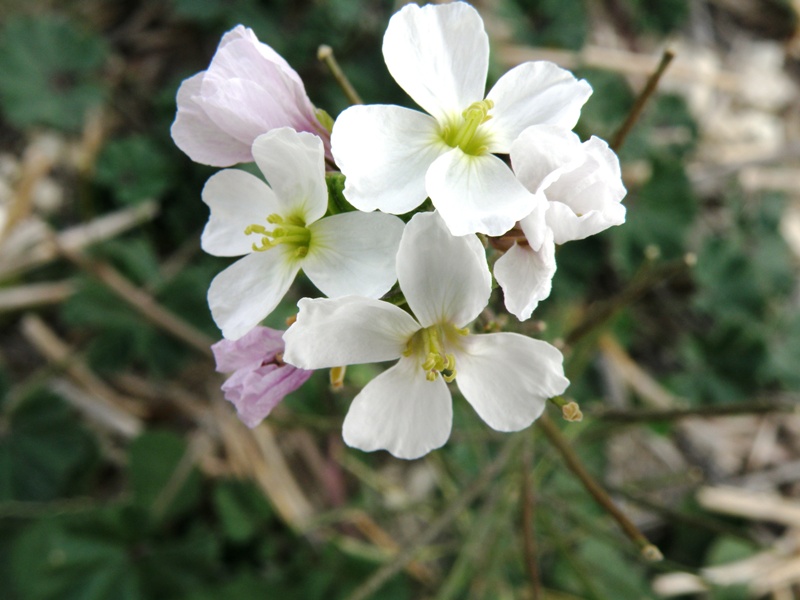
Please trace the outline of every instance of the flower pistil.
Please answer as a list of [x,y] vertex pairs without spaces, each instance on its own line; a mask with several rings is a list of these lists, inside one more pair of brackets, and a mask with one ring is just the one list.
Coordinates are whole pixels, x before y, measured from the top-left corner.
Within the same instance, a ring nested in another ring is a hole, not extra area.
[[492,118],[488,113],[494,106],[494,102],[488,98],[481,101],[475,102],[462,112],[460,121],[450,122],[443,127],[441,133],[443,141],[452,148],[459,147],[464,153],[472,155],[480,155],[485,153],[487,149],[487,136],[479,130],[480,126]]

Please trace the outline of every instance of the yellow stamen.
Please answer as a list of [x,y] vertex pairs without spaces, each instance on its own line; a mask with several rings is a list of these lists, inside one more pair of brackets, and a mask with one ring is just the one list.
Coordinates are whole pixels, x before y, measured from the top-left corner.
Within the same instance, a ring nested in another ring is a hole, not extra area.
[[248,225],[244,230],[245,235],[257,234],[262,236],[259,244],[253,243],[252,247],[253,251],[262,252],[275,247],[281,243],[295,248],[294,256],[301,259],[307,255],[311,239],[311,231],[305,227],[305,223],[299,217],[290,217],[286,218],[274,213],[265,218],[268,223],[279,226],[270,231],[266,229],[263,225],[255,224]]
[[469,333],[464,329],[459,329],[450,324],[441,324],[422,329],[411,339],[403,353],[404,357],[415,354],[421,358],[420,366],[426,373],[426,380],[435,381],[440,374],[447,383],[452,382],[456,376],[456,359],[454,354],[445,351],[445,344],[458,344],[456,337]]

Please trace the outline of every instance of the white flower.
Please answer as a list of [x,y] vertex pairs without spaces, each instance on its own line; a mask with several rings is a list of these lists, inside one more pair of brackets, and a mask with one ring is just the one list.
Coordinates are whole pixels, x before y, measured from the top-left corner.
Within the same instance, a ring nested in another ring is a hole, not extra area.
[[622,182],[618,158],[603,140],[593,137],[583,144],[575,133],[557,127],[540,125],[527,128],[511,146],[511,160],[516,175],[529,191],[547,202],[537,204],[535,212],[520,221],[519,226],[525,237],[515,244],[495,263],[494,274],[504,293],[506,309],[521,320],[528,319],[540,301],[548,297],[551,289],[551,281],[556,269],[554,245],[585,238],[625,221],[626,208],[620,203],[626,192]]
[[258,137],[253,144],[252,153],[256,163],[269,182],[269,186],[260,179],[241,170],[223,170],[210,178],[203,190],[202,199],[212,210],[201,239],[202,249],[216,256],[245,256],[215,277],[208,292],[208,299],[213,317],[226,339],[238,339],[249,331],[271,312],[283,297],[301,268],[315,285],[327,296],[336,297],[351,294],[377,298],[388,291],[396,279],[395,256],[404,225],[399,218],[384,214],[351,212],[323,218],[329,204],[324,174],[324,151],[321,139],[309,133],[299,133],[289,128],[280,128]]
[[513,141],[528,125],[548,124],[571,130],[592,90],[587,83],[553,64],[542,61],[524,63],[507,72],[484,97],[490,45],[480,17],[472,7],[460,1],[448,4],[421,7],[410,3],[392,17],[384,37],[383,52],[388,70],[398,83],[429,114],[389,105],[355,106],[344,111],[335,122],[332,137],[332,152],[339,167],[346,176],[345,196],[356,208],[402,214],[415,208],[429,196],[454,236],[479,232],[499,236],[532,211],[535,199],[520,185],[507,165],[494,154],[508,154]]
[[470,334],[465,328],[487,305],[492,287],[483,247],[475,235],[453,237],[438,214],[427,212],[416,214],[406,226],[396,258],[399,284],[416,319],[396,306],[382,301],[353,297],[334,299],[300,300],[297,321],[284,335],[286,346],[284,361],[308,369],[400,359],[396,364],[370,382],[355,398],[344,421],[343,433],[346,444],[367,451],[386,449],[399,458],[417,458],[444,444],[449,436],[452,418],[452,404],[447,382],[455,380],[462,394],[489,426],[500,431],[515,431],[526,427],[542,414],[547,398],[563,393],[569,382],[563,375],[562,354],[550,344],[514,333]]
[[603,140],[594,136],[584,143],[573,133],[558,127],[534,126],[525,130],[511,146],[511,160],[516,175],[526,188],[537,195],[542,194],[549,201],[545,218],[546,224],[552,230],[555,243],[559,244],[588,237],[625,221],[626,210],[621,201],[627,193],[622,181],[619,161],[616,155]]
[[329,134],[317,117],[317,112],[307,96],[301,79],[288,63],[269,46],[259,41],[251,29],[239,25],[223,36],[208,69],[185,80],[177,92],[177,114],[171,130],[174,143],[194,161],[214,166],[225,167],[244,162],[252,162],[251,148],[256,137],[273,129],[289,126],[298,131],[306,131],[321,136],[328,152]]

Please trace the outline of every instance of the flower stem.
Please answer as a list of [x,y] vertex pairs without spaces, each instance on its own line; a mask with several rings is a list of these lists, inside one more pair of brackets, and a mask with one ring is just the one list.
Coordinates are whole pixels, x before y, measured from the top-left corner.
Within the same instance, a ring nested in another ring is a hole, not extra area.
[[555,424],[544,413],[537,423],[555,449],[559,452],[569,468],[599,505],[616,520],[620,527],[629,539],[636,545],[647,560],[654,561],[662,560],[663,556],[657,547],[650,542],[636,526],[613,502],[606,492],[588,472],[578,456]]
[[651,75],[642,91],[637,98],[625,121],[616,132],[610,145],[615,152],[619,152],[625,141],[630,131],[640,116],[646,104],[654,92],[661,78],[676,54],[671,50],[667,49],[663,53],[659,64],[655,71]]
[[565,337],[566,346],[573,346],[588,334],[605,323],[621,309],[631,304],[656,286],[686,271],[696,264],[696,255],[689,253],[684,256],[655,267],[649,267],[644,271],[615,296],[605,301],[593,305],[582,320]]
[[327,45],[320,45],[317,54],[318,60],[325,62],[331,73],[341,88],[351,104],[363,104],[362,100],[340,67],[334,56],[333,49]]
[[405,547],[388,563],[381,567],[350,595],[347,600],[365,600],[369,598],[383,586],[388,580],[405,567],[407,563],[414,559],[422,550],[442,533],[459,514],[476,499],[504,468],[510,459],[516,452],[518,446],[522,439],[521,435],[516,435],[509,438],[492,462],[488,464],[476,478],[450,503],[448,507],[419,534],[412,543]]

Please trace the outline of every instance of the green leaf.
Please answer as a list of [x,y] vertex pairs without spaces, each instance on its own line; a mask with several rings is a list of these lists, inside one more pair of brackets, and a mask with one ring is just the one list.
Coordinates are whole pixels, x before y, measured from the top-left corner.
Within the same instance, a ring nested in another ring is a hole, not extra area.
[[109,188],[119,203],[125,205],[137,204],[149,199],[158,199],[170,187],[173,171],[169,156],[151,139],[142,135],[133,135],[126,138],[112,141],[104,147],[98,159],[95,175],[96,182]]
[[141,545],[141,553],[138,559],[137,566],[141,574],[142,586],[145,598],[183,598],[190,590],[200,590],[206,588],[211,580],[218,576],[219,546],[214,533],[205,524],[198,524],[193,526],[185,536],[173,537],[169,539],[148,541]]
[[43,501],[54,499],[78,489],[92,474],[97,463],[98,451],[93,437],[86,431],[61,398],[46,390],[36,390],[7,413],[0,415],[0,500]]
[[[12,550],[11,562],[17,590],[23,600],[142,600],[152,598],[184,598],[189,591],[204,589],[219,575],[219,547],[214,538],[214,533],[201,523],[194,525],[186,534],[172,535],[167,539],[156,538],[146,527],[133,528],[141,522],[129,506],[117,506],[84,513],[44,518],[21,533]],[[126,523],[133,516],[133,525]]]
[[593,574],[597,588],[604,591],[604,598],[634,598],[643,600],[656,597],[643,573],[641,566],[625,558],[617,548],[597,538],[591,538],[582,543],[578,552],[579,557],[589,568],[589,572]]
[[200,476],[196,469],[185,461],[190,460],[187,446],[182,438],[170,432],[164,431],[142,433],[131,445],[129,452],[129,475],[134,504],[150,511],[156,521],[175,518],[189,512],[196,506],[200,496]]
[[103,373],[109,373],[132,365],[143,366],[154,376],[162,377],[176,370],[187,356],[187,350],[185,346],[158,330],[103,285],[92,279],[84,279],[77,293],[70,297],[61,307],[62,318],[71,325],[84,330],[88,329],[96,334],[86,349],[90,366]]
[[107,49],[103,39],[60,18],[52,16],[10,18],[0,33],[0,104],[13,124],[21,128],[41,124],[73,131],[82,128],[87,112],[104,101],[106,94],[99,72],[106,59]]
[[[730,563],[745,559],[753,555],[754,549],[751,544],[735,538],[723,536],[716,539],[708,551],[706,558],[706,565],[710,566]],[[746,600],[752,597],[746,584],[714,587],[710,596],[714,600]]]
[[238,481],[223,481],[215,486],[213,494],[214,507],[226,535],[232,542],[245,542],[251,539],[269,520],[272,514],[271,508],[264,498],[263,494],[250,483]]
[[12,553],[13,572],[16,578],[16,585],[23,600],[105,600],[112,598],[123,600],[143,600],[136,572],[130,568],[129,555],[126,547],[95,522],[88,522],[84,519],[71,519],[52,517],[41,520],[21,535]]
[[274,584],[251,573],[245,571],[236,575],[232,581],[207,589],[197,591],[187,596],[185,600],[217,600],[229,598],[235,598],[241,600],[254,600],[264,598],[277,597],[277,591]]

